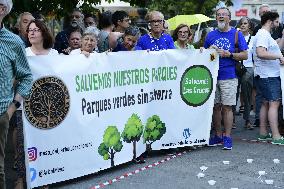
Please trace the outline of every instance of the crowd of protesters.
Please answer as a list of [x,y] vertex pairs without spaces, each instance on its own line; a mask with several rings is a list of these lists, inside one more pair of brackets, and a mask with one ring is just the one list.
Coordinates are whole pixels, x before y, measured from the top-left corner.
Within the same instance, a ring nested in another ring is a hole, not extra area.
[[[9,124],[13,127],[13,143],[15,150],[15,169],[17,169],[18,179],[15,184],[15,189],[24,189],[25,173],[23,140],[23,128],[21,106],[23,97],[28,96],[31,88],[32,76],[27,60],[27,56],[48,55],[62,55],[83,54],[88,57],[95,53],[141,50],[156,51],[171,49],[194,49],[192,42],[194,33],[188,25],[180,24],[172,33],[168,31],[168,26],[162,13],[158,11],[149,11],[145,18],[148,24],[148,28],[140,28],[131,23],[129,16],[126,11],[106,12],[102,13],[97,16],[90,14],[84,14],[78,9],[74,9],[70,14],[69,21],[64,30],[58,33],[54,38],[43,18],[25,11],[19,15],[16,24],[17,30],[14,35],[3,26],[2,20],[10,11],[12,7],[12,0],[0,0],[0,63],[1,67],[0,72],[1,85],[0,94],[0,188],[5,189],[4,158],[4,152]],[[205,28],[202,33],[201,39],[195,46],[202,49],[215,49],[219,56],[219,67],[213,111],[212,122],[212,136],[209,141],[209,146],[223,145],[223,149],[231,150],[233,146],[231,134],[234,127],[234,118],[237,113],[236,106],[240,96],[241,105],[239,112],[243,111],[244,127],[248,129],[260,128],[258,140],[272,140],[271,144],[284,145],[284,140],[279,130],[279,109],[282,100],[280,73],[280,65],[284,63],[284,58],[281,52],[284,46],[283,28],[279,22],[279,16],[277,12],[271,12],[269,5],[263,5],[258,8],[261,20],[259,25],[255,27],[250,18],[246,17],[241,18],[236,28],[230,26],[231,16],[230,10],[225,7],[217,8],[216,13],[217,27],[212,30]],[[245,72],[241,75],[237,75],[235,67],[237,60],[245,66]],[[139,157],[134,162],[143,163],[143,158]],[[255,124],[251,122],[251,114],[255,115]],[[273,134],[269,134],[268,123]]]
[[[280,65],[284,63],[281,51],[284,46],[283,28],[279,23],[279,14],[276,12],[271,12],[269,5],[264,4],[259,7],[259,14],[261,18],[260,24],[254,28],[250,18],[246,17],[240,19],[236,30],[229,26],[231,14],[228,8],[219,8],[216,13],[216,18],[218,25],[218,29],[213,31],[208,34],[205,40],[204,48],[215,48],[220,57],[219,66],[219,71],[215,97],[215,104],[213,114],[213,127],[215,131],[215,135],[209,141],[209,146],[224,145],[224,149],[232,149],[231,129],[234,128],[234,112],[233,110],[236,105],[239,95],[241,100],[240,112],[243,112],[243,118],[245,122],[244,128],[249,129],[260,126],[258,140],[271,140],[271,144],[284,145],[284,140],[279,131],[279,120],[283,116],[279,114],[279,108],[282,100],[280,73]],[[241,61],[245,67],[244,72],[240,75],[236,75],[235,61]],[[251,123],[250,119],[251,109],[254,116],[255,114],[255,124]],[[230,45],[224,45],[220,40],[225,38],[229,40]],[[270,126],[272,134],[269,133],[268,126]],[[225,130],[223,131],[221,127],[223,123]]]

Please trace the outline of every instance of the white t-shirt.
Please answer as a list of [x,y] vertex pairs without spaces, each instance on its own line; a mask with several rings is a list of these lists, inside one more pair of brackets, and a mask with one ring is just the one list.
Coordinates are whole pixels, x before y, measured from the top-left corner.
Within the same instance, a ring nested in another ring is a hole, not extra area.
[[[31,47],[27,47],[25,50],[26,50],[26,55],[29,56],[37,56],[36,53],[35,55],[31,49]],[[50,49],[48,54],[46,55],[58,55],[59,54],[57,50],[53,49]]]
[[[75,49],[70,52],[70,55],[77,55],[82,53],[80,52],[82,52],[80,48],[79,49]],[[93,51],[91,54],[98,53],[95,51]]]
[[[31,47],[28,47],[24,50],[26,50],[26,56],[38,56],[32,52]],[[58,55],[58,51],[54,49],[50,49],[49,53],[46,55]],[[22,106],[23,102],[21,102],[21,106],[16,110],[22,110]]]
[[253,67],[252,55],[253,53],[253,41],[255,36],[248,35],[246,36],[244,36],[247,43],[248,41],[250,36],[251,36],[250,42],[249,42],[247,51],[248,53],[248,59],[243,61],[244,66],[247,67]]
[[257,47],[262,47],[266,48],[269,53],[282,55],[279,47],[276,41],[272,38],[270,33],[266,30],[264,29],[260,29],[257,33],[254,40],[253,41],[253,55],[255,66],[255,75],[259,75],[261,79],[262,78],[275,77],[279,77],[280,75],[280,61],[279,59],[273,60],[269,60],[261,59],[257,57],[256,50]]
[[70,52],[70,55],[74,55],[75,54],[76,55],[81,54],[81,49],[79,48],[80,49],[75,49]]

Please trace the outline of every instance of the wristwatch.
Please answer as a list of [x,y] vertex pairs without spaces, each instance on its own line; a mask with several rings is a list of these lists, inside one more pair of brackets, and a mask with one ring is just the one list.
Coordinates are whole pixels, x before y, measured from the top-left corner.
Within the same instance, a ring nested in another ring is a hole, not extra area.
[[19,101],[15,100],[12,101],[12,102],[15,106],[17,109],[21,106],[21,103]]
[[230,58],[234,59],[233,58],[233,53],[230,53]]

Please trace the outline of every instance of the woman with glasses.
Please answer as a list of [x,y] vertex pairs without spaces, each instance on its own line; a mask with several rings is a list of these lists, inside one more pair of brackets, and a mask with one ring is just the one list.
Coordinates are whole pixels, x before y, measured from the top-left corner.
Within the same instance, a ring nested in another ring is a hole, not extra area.
[[[44,22],[39,20],[33,20],[28,24],[27,28],[27,32],[28,46],[30,46],[26,48],[26,56],[48,55],[58,55],[58,52],[54,49],[52,49],[54,42],[53,36]],[[24,143],[23,132],[23,130],[22,119],[21,116],[17,117],[19,123],[21,123],[21,126],[17,127],[18,131],[17,138],[17,149],[18,155],[16,160],[16,164],[17,174],[18,180],[17,178],[15,189],[23,189],[24,187],[24,181],[26,176],[25,173],[26,172],[25,167]],[[44,186],[40,188],[48,188],[48,186]]]
[[52,49],[54,42],[53,36],[48,28],[45,23],[39,20],[34,20],[29,23],[29,24],[27,28],[27,35],[29,48],[26,48],[27,57],[28,56],[47,55],[56,55],[59,53],[54,49]]
[[149,34],[146,34],[140,37],[136,46],[136,50],[144,50],[157,51],[169,49],[175,49],[174,43],[172,37],[168,34],[164,33],[164,25],[165,21],[164,20],[164,16],[161,12],[157,11],[150,11],[146,16],[146,20],[148,23],[148,25],[150,32]]
[[194,49],[194,46],[189,43],[189,40],[192,36],[192,34],[188,25],[184,24],[181,24],[174,30],[173,35],[173,39],[175,40],[174,44],[176,49]]

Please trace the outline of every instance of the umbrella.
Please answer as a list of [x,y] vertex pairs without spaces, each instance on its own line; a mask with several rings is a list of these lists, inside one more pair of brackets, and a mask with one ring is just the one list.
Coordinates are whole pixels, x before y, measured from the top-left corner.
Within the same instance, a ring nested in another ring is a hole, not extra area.
[[170,28],[170,30],[174,30],[178,25],[183,23],[184,24],[192,25],[197,24],[211,20],[214,20],[202,14],[195,14],[193,15],[178,15],[174,17],[167,20],[169,24]]

